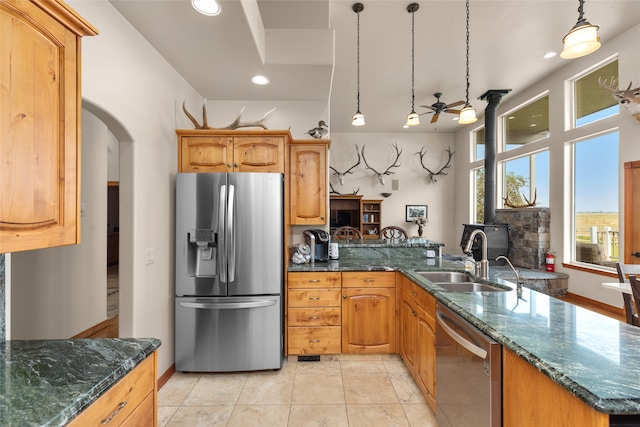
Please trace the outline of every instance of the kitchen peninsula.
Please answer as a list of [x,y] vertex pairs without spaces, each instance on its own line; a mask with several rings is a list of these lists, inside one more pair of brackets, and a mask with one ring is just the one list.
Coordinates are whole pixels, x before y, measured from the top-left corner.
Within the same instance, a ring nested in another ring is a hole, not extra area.
[[462,262],[426,257],[427,247],[436,243],[429,242],[420,247],[371,246],[373,241],[363,241],[360,247],[355,243],[340,246],[340,258],[337,262],[296,265],[290,265],[289,272],[308,273],[361,271],[365,272],[396,271],[396,285],[405,277],[439,302],[503,346],[503,425],[508,427],[535,422],[539,425],[589,425],[598,426],[635,425],[640,422],[640,360],[636,357],[640,352],[640,329],[525,287],[519,296],[515,284],[497,277],[490,266],[488,282],[474,277],[474,281],[512,288],[506,292],[463,293],[445,290],[415,272],[431,270],[463,271]]
[[[1,367],[0,382],[0,426],[27,426],[99,425],[102,420],[110,419],[112,425],[119,425],[124,421],[137,425],[155,425],[157,389],[156,382],[157,375],[155,350],[161,345],[158,339],[71,339],[65,340],[46,340],[6,341],[0,348]],[[145,420],[138,424],[131,420]]]

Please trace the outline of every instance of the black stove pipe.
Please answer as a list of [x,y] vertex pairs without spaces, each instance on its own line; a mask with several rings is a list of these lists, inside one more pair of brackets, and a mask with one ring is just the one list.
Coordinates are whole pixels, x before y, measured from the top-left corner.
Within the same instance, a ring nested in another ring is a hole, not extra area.
[[497,144],[497,108],[503,96],[511,91],[510,89],[505,89],[501,90],[489,90],[482,95],[479,99],[489,101],[485,111],[485,171],[484,194],[484,224],[495,224],[497,183],[497,162],[496,158]]

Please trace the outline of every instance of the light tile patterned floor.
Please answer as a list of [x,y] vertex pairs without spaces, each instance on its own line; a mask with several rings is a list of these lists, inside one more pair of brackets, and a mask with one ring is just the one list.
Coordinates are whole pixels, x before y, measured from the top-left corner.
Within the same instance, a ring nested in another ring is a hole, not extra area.
[[357,356],[342,355],[327,357],[318,362],[298,362],[294,356],[286,360],[282,369],[278,371],[209,374],[175,373],[158,393],[158,425],[162,427],[230,426],[247,427],[295,427],[299,426],[348,427],[406,426],[437,427],[434,415],[400,357],[396,355]]

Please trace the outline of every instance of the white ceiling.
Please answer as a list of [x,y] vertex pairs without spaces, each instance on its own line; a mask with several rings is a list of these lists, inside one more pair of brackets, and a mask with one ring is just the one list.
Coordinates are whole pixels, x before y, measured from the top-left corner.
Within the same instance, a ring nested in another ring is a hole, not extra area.
[[[202,96],[212,100],[330,101],[330,117],[325,118],[333,132],[452,132],[460,127],[450,114],[442,114],[436,124],[429,124],[431,116],[423,116],[421,125],[405,130],[402,126],[411,108],[411,14],[406,11],[411,1],[385,0],[362,1],[364,9],[360,14],[360,106],[367,123],[363,128],[353,128],[349,122],[356,108],[356,15],[352,10],[353,1],[335,0],[244,0],[222,1],[223,12],[217,17],[202,16],[193,10],[189,0],[109,0],[119,11]],[[561,51],[561,39],[578,20],[578,0],[470,0],[470,101],[481,115],[487,103],[476,99],[488,89],[509,89],[517,93],[566,64],[559,56],[546,60],[541,57],[550,50]],[[442,92],[445,104],[465,98],[465,0],[428,0],[417,2],[420,8],[415,14],[415,105],[418,113],[429,111],[418,106],[435,103],[434,92]],[[586,0],[584,8],[585,19],[600,27],[600,36],[603,43],[640,22],[640,0]],[[258,87],[248,81],[256,73],[266,74],[271,80],[270,86]]]

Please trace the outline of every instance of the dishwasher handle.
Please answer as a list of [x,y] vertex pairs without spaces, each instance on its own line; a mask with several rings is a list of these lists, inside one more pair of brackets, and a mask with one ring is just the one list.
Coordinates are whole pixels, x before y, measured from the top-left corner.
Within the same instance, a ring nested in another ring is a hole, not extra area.
[[446,322],[441,311],[436,311],[436,316],[443,330],[455,341],[470,352],[484,360],[487,356],[487,351],[484,349],[467,340],[459,334],[452,328]]

